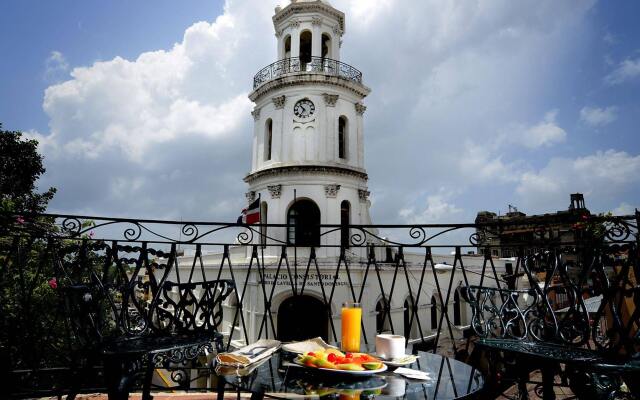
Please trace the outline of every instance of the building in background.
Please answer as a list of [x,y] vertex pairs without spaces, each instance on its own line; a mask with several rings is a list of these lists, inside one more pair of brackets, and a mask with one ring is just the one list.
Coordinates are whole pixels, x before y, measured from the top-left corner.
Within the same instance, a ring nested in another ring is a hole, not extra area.
[[[519,211],[514,206],[509,206],[509,212],[504,215],[500,215],[487,211],[478,212],[475,223],[481,226],[477,231],[479,240],[478,245],[478,254],[484,254],[489,251],[492,257],[501,258],[508,258],[515,257],[518,251],[522,250],[527,254],[535,253],[537,249],[534,243],[557,244],[576,242],[576,234],[580,234],[580,230],[575,227],[586,217],[591,216],[591,212],[586,208],[583,193],[570,194],[570,204],[567,210],[537,215],[528,215]],[[545,230],[540,230],[541,225]]]

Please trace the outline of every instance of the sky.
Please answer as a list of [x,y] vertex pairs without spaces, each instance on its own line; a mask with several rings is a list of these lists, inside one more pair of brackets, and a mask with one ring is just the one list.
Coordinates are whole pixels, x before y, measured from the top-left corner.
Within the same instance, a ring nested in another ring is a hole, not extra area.
[[[570,193],[583,192],[590,211],[629,214],[640,205],[640,30],[640,2],[581,0],[562,2],[552,0],[330,0],[347,18],[340,59],[363,71],[364,83],[373,90],[365,102],[365,163],[368,171],[373,223],[426,223],[471,222],[480,209],[505,214],[510,203],[529,215],[567,209]],[[39,140],[47,171],[38,184],[43,190],[52,185],[59,189],[48,211],[119,217],[222,221],[234,221],[246,202],[244,178],[250,167],[252,125],[250,93],[254,73],[276,60],[276,44],[271,18],[277,4],[287,5],[289,0],[161,0],[147,1],[7,0],[0,2],[0,120],[4,129],[20,130]]]

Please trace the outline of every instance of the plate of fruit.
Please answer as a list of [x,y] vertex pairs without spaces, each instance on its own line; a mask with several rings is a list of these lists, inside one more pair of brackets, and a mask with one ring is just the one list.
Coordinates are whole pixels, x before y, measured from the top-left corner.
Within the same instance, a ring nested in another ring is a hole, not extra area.
[[293,362],[298,365],[310,368],[352,375],[370,375],[387,370],[387,366],[381,362],[381,360],[365,353],[343,353],[337,349],[327,348],[329,349],[319,350],[312,352],[307,352],[297,357]]

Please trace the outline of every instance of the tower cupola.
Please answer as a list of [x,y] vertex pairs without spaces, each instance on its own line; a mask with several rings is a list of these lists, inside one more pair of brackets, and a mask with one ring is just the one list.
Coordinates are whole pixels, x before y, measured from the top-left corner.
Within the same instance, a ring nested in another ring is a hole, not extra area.
[[308,229],[317,229],[318,224],[370,224],[366,169],[364,165],[364,142],[363,119],[366,108],[362,102],[371,90],[363,84],[362,72],[340,60],[342,37],[345,31],[345,15],[324,0],[293,0],[285,7],[276,7],[273,21],[277,43],[276,60],[262,69],[254,76],[253,90],[248,97],[256,104],[252,114],[255,122],[254,127],[251,172],[244,178],[249,187],[247,195],[249,202],[261,197],[261,223],[287,224],[293,227],[284,232],[270,232],[269,237],[297,245],[312,246],[330,238]]

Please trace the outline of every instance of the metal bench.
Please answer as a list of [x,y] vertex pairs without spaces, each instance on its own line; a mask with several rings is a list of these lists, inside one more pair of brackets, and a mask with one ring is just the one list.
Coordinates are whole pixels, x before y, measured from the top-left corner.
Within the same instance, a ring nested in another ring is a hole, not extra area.
[[[188,365],[204,355],[206,350],[210,352],[223,349],[223,336],[218,330],[223,318],[222,303],[236,289],[233,281],[220,279],[201,281],[174,282],[168,279],[168,272],[157,282],[153,276],[146,282],[138,278],[139,270],[115,276],[112,270],[109,274],[84,273],[84,282],[74,283],[72,277],[67,273],[66,285],[61,286],[61,291],[82,358],[80,369],[87,365],[103,364],[104,376],[110,399],[126,399],[141,380],[144,400],[150,400],[151,382],[155,368],[171,369],[179,372],[173,376],[175,382],[188,388],[190,381],[186,371]],[[141,248],[129,248],[125,246],[117,249],[141,252]],[[90,244],[97,250],[105,244]],[[92,267],[85,263],[85,270]]]
[[[522,289],[500,287],[468,286],[463,289],[463,296],[473,310],[471,324],[479,339],[475,342],[476,362],[490,368],[485,372],[499,379],[511,378],[518,382],[521,398],[526,398],[526,386],[530,371],[540,368],[542,375],[541,391],[544,399],[554,399],[554,376],[559,373],[563,383],[568,384],[579,398],[615,398],[628,395],[619,389],[623,383],[637,396],[640,391],[637,381],[640,368],[640,285],[634,280],[640,270],[636,245],[618,245],[581,253],[571,249],[557,249],[522,258],[521,265],[529,285]],[[585,298],[601,296],[599,305],[591,302],[591,311],[585,303]],[[491,359],[483,363],[477,360],[481,351]],[[630,313],[622,310],[625,302],[635,305]],[[499,365],[505,366],[498,372]]]

